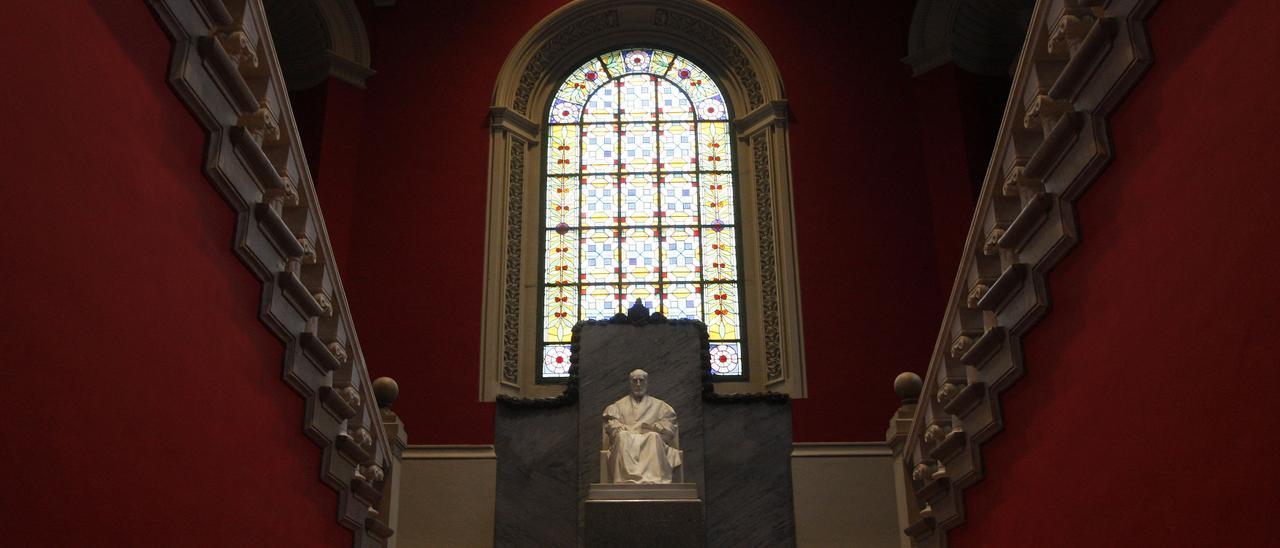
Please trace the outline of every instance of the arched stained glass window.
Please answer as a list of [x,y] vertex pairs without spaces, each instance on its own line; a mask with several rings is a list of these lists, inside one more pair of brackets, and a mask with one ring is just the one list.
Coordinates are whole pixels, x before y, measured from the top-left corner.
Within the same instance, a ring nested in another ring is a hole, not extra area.
[[742,323],[733,139],[728,102],[712,78],[691,61],[667,51],[640,48],[612,51],[588,60],[568,76],[551,100],[547,121],[544,185],[542,308],[539,351],[541,379],[568,376],[571,330],[576,321],[611,318],[637,300],[668,317],[700,319],[708,326],[713,372],[728,378],[746,378],[746,369]]

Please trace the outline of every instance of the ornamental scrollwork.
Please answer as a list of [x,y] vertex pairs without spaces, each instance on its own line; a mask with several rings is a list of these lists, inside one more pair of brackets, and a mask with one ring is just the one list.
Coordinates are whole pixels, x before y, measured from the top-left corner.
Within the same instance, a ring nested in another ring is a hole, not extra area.
[[510,160],[507,208],[506,274],[505,278],[504,305],[503,352],[502,379],[512,383],[518,382],[521,254],[522,230],[522,206],[524,171],[525,142],[513,138],[510,148]]

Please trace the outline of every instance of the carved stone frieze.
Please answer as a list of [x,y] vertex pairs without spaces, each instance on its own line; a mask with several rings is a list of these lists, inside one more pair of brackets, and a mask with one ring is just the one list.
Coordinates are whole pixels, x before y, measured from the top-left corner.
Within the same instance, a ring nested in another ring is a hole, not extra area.
[[759,234],[760,271],[766,372],[767,378],[771,380],[782,378],[783,373],[781,360],[780,323],[777,295],[776,255],[773,229],[773,207],[772,186],[767,129],[755,135],[751,141],[755,176],[757,215]]
[[754,109],[764,103],[764,97],[759,80],[747,57],[741,48],[723,32],[710,23],[698,17],[682,12],[658,8],[655,12],[655,25],[674,29],[688,36],[695,37],[711,48],[717,57],[727,65],[741,84],[746,93],[750,108]]
[[513,138],[509,152],[509,173],[507,204],[507,233],[505,266],[506,270],[504,298],[502,379],[511,383],[517,383],[519,376],[520,283],[522,242],[524,161],[526,145],[522,140]]
[[530,99],[535,86],[544,78],[550,65],[567,50],[592,34],[619,26],[618,10],[608,10],[589,15],[561,29],[536,52],[526,66],[516,89],[513,107],[519,112],[529,115]]

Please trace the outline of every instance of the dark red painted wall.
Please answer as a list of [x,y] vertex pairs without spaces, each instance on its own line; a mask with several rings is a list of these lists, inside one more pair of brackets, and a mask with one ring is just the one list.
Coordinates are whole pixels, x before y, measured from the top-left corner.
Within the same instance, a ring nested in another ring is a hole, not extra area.
[[[794,118],[791,143],[810,398],[795,402],[795,436],[801,441],[882,439],[886,421],[898,404],[890,388],[892,378],[903,369],[923,372],[971,209],[959,117],[940,106],[927,117],[917,116],[916,103],[944,96],[955,83],[947,78],[924,90],[903,63],[911,3],[777,2],[766,0],[734,0],[721,3],[762,37],[781,69]],[[398,378],[403,391],[395,407],[407,423],[413,443],[492,443],[492,404],[477,403],[488,141],[487,112],[498,71],[510,50],[526,31],[563,2],[556,0],[532,2],[403,3],[366,12],[376,70],[359,104],[347,103],[361,115],[360,131],[335,134],[333,117],[348,118],[351,111],[334,112],[334,89],[330,88],[320,183],[322,201],[334,194],[352,199],[349,264],[344,265],[344,279],[371,372]],[[335,177],[329,162],[346,165],[352,175]],[[330,159],[330,151],[344,154],[358,148],[358,159]],[[934,244],[935,233],[962,234]],[[937,165],[920,160],[941,150]],[[960,215],[937,213],[952,208]]]
[[108,8],[77,2],[34,2],[0,23],[0,46],[6,53],[0,156],[5,171],[0,190],[0,347],[4,347],[0,434],[0,463],[4,463],[6,496],[0,497],[7,546],[350,546],[351,534],[336,524],[336,496],[318,480],[320,452],[301,433],[303,402],[281,381],[281,347],[257,320],[260,286],[232,254],[233,213],[201,174],[204,134],[166,85],[170,43],[143,2],[118,2]]
[[1275,347],[1280,306],[1280,257],[1275,249],[1280,233],[1278,170],[1280,107],[1274,102],[1280,46],[1273,36],[1280,6],[1269,0],[1242,0],[1216,3],[1163,2],[1149,24],[1157,63],[1114,118],[1115,162],[1078,204],[1084,241],[1050,276],[1055,309],[1026,341],[1028,374],[1002,399],[1007,429],[984,448],[988,478],[966,493],[968,523],[953,534],[953,546],[1271,546],[1280,544],[1280,532],[1268,517],[1280,504],[1280,471],[1270,464],[1280,453],[1280,422],[1267,402],[1280,379]]

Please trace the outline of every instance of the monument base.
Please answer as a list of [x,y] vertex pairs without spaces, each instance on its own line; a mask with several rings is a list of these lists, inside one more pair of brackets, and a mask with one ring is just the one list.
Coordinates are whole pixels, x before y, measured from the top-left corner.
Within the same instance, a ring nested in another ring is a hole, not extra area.
[[608,547],[705,547],[705,530],[703,501],[697,498],[696,484],[680,484],[591,484],[588,499],[584,504],[584,541],[587,548]]

